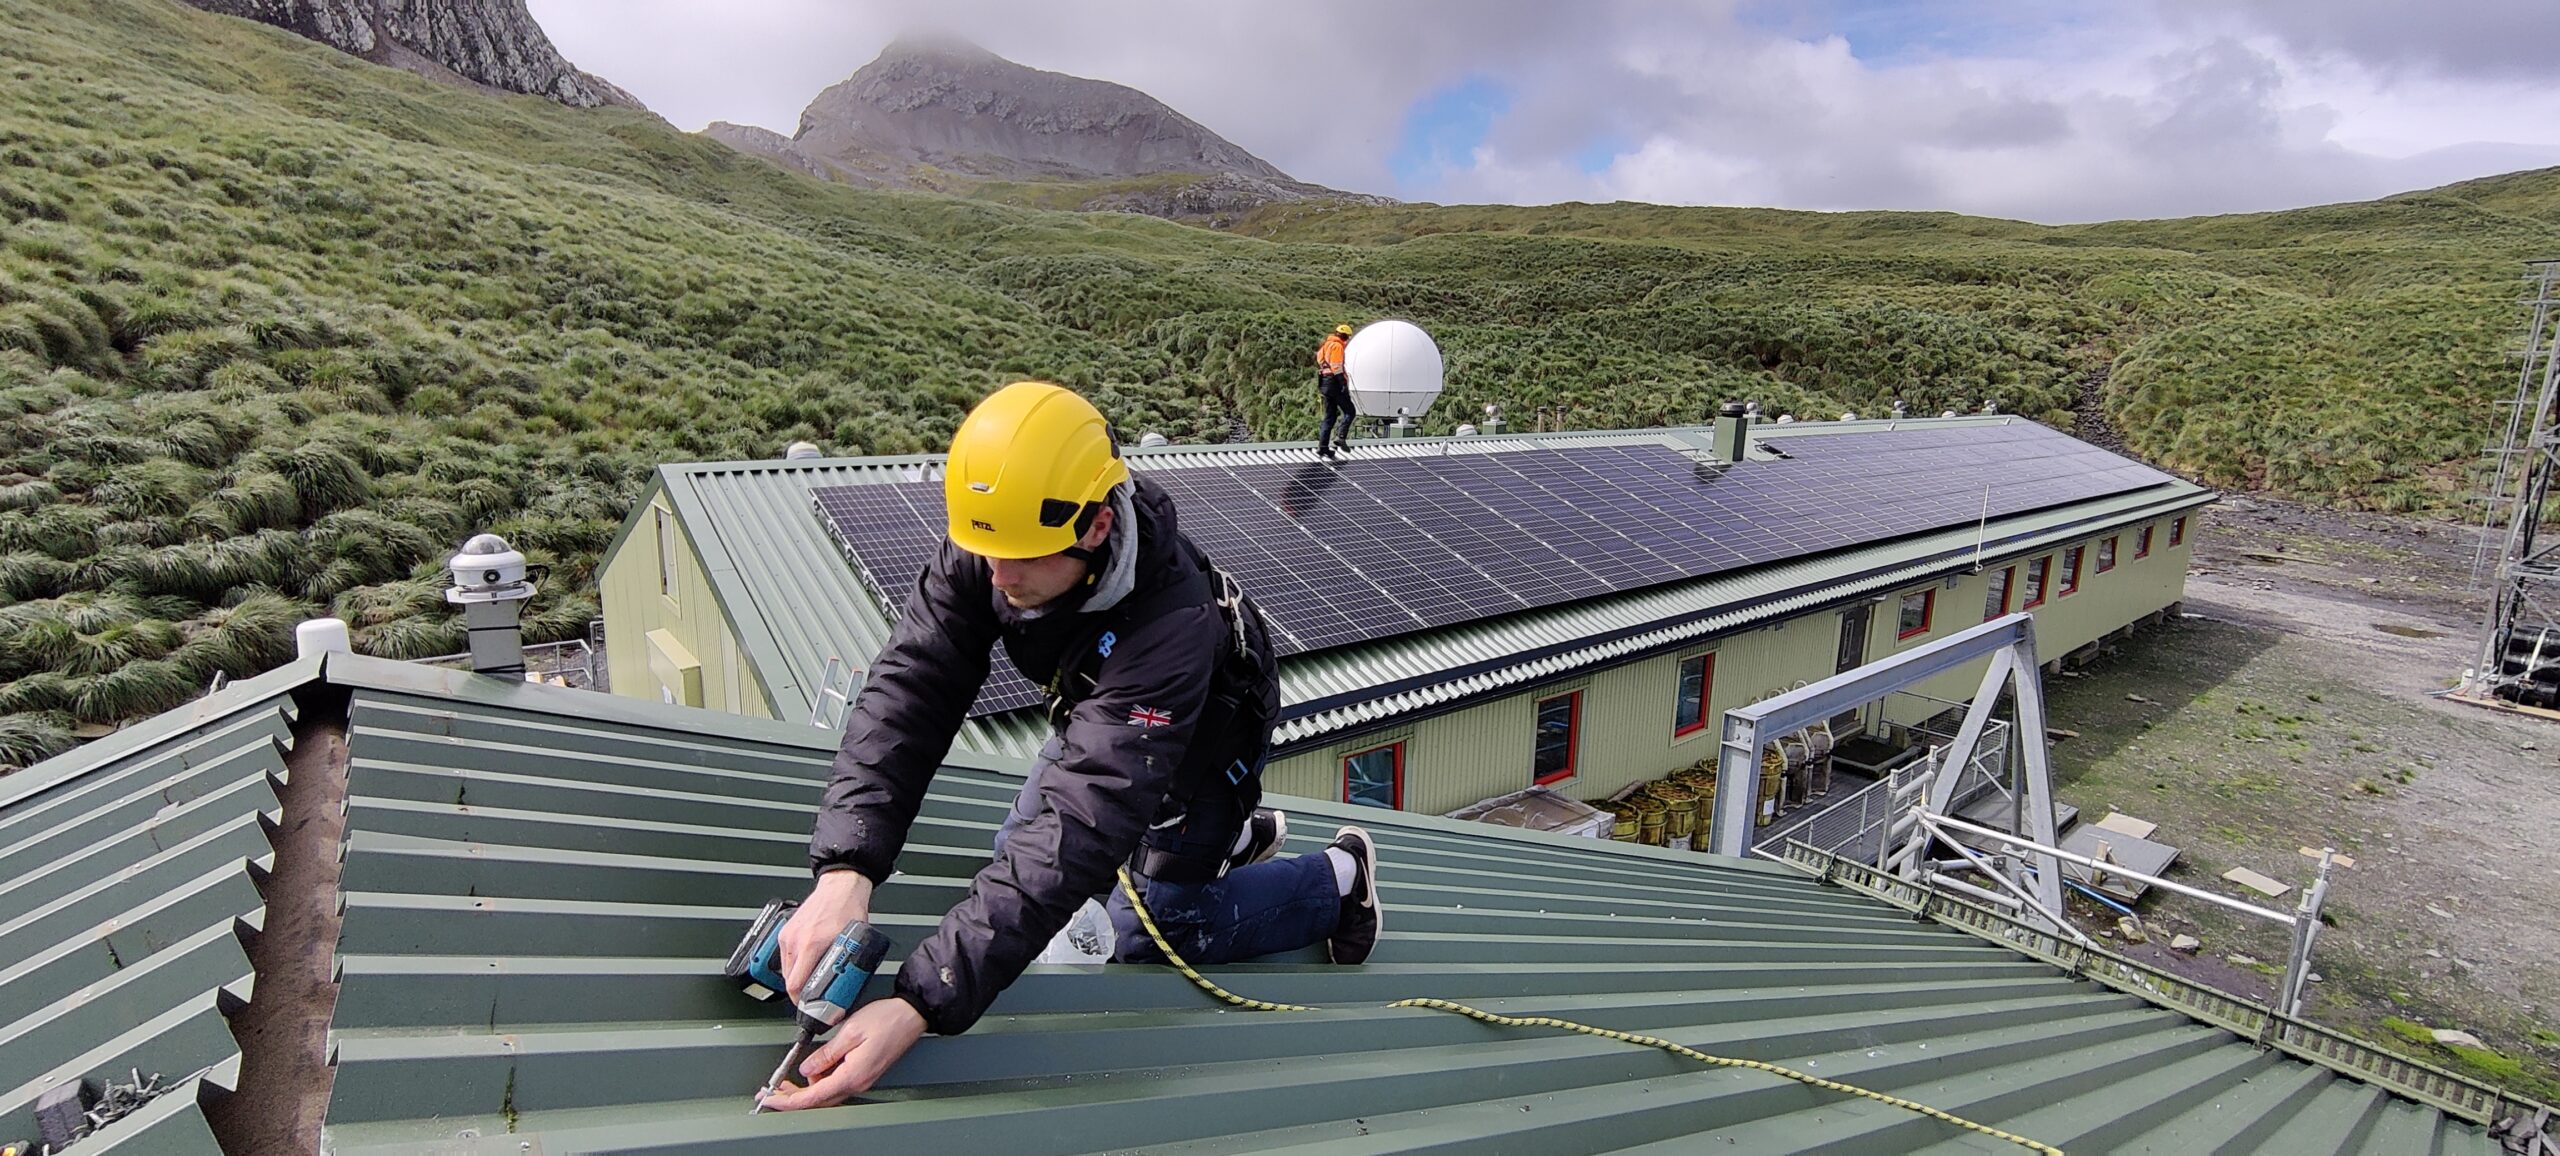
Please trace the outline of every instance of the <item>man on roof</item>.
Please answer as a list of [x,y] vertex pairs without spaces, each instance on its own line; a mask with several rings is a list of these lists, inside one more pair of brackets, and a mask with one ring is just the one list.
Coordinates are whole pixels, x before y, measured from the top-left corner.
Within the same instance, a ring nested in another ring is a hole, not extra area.
[[1286,816],[1255,808],[1279,695],[1274,657],[1259,610],[1182,532],[1168,493],[1128,470],[1105,418],[1086,400],[1056,385],[1025,381],[995,392],[963,420],[944,467],[949,536],[918,579],[895,629],[855,700],[810,844],[816,883],[781,935],[783,973],[796,991],[836,933],[871,912],[874,889],[889,878],[932,778],[979,692],[999,643],[1024,675],[1048,689],[1052,733],[995,837],[995,855],[930,937],[913,947],[895,978],[894,995],[860,1006],[766,1106],[790,1110],[836,1104],[871,1087],[924,1034],[967,1031],[1085,902],[1109,892],[1117,962],[1162,962],[1115,880],[1125,865],[1172,948],[1194,963],[1228,962],[1324,944],[1333,963],[1363,963],[1380,934],[1375,845],[1363,829],[1345,826],[1322,852],[1277,859]]
[[[1316,352],[1317,380],[1323,414],[1317,448],[1318,455],[1328,457],[1347,450],[1355,410],[1349,392],[1346,355],[1348,341],[1355,331],[1351,325],[1341,324],[1325,337]],[[1340,421],[1338,440],[1335,432],[1337,416]]]

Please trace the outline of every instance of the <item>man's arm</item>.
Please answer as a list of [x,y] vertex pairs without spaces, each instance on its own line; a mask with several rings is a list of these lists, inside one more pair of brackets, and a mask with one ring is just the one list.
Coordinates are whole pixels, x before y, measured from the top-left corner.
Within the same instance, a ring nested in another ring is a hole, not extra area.
[[856,696],[813,831],[809,852],[813,872],[849,867],[876,884],[889,876],[930,782],[985,681],[999,631],[983,564],[946,541],[936,559],[923,570],[896,626]]
[[935,934],[910,954],[897,977],[896,994],[919,1009],[931,1031],[952,1035],[970,1027],[1087,899],[1104,895],[1157,813],[1190,742],[1225,632],[1215,606],[1201,603],[1124,631],[1096,672],[1097,690],[1074,710],[1061,735],[1059,763],[1042,778],[1039,811],[1009,835],[1000,854],[974,878],[969,895],[945,917]]

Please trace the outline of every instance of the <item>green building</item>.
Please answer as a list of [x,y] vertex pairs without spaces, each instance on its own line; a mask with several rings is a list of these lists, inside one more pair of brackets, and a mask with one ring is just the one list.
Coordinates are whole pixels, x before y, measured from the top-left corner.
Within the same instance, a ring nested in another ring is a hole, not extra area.
[[[1537,784],[1591,799],[1709,758],[1713,719],[1725,710],[2017,609],[2034,613],[2042,654],[2058,659],[2161,617],[2181,600],[2197,510],[2215,495],[2011,415],[1913,420],[1808,422],[1728,429],[1721,444],[1715,427],[1390,441],[1362,447],[1361,454],[1429,460],[1454,455],[1665,448],[1750,488],[1729,522],[1693,533],[1787,543],[1710,573],[1284,656],[1284,709],[1265,783],[1278,793],[1440,814]],[[933,479],[934,456],[677,464],[661,469],[610,551],[600,576],[611,686],[617,693],[796,723],[841,716],[827,689],[846,690],[886,637],[891,619],[812,506],[816,489]],[[1913,476],[1942,498],[1935,521],[1861,524],[1857,505],[1835,500],[1821,518],[1787,508],[1782,485],[1807,463],[1844,456],[1853,461],[1961,462],[1962,477]],[[1132,448],[1128,458],[1140,472],[1314,463],[1310,446],[1266,444]],[[958,746],[983,755],[1028,756],[1045,733],[1036,709],[971,719]],[[1946,700],[1969,698],[1980,670],[1964,670],[1921,689]],[[1914,698],[1863,721],[1911,723],[1934,709]]]

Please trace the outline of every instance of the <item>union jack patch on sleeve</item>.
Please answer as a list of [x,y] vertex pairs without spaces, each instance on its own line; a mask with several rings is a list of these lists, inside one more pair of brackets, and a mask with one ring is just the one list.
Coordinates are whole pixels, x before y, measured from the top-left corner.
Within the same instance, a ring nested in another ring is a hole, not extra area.
[[1152,728],[1168,725],[1173,721],[1173,716],[1168,712],[1145,707],[1134,707],[1129,711],[1128,725]]

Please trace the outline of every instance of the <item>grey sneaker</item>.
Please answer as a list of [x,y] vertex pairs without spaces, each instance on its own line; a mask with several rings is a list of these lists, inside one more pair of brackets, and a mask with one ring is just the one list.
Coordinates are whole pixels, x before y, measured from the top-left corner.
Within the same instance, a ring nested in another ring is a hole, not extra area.
[[1285,812],[1277,810],[1256,809],[1248,819],[1248,837],[1244,847],[1232,853],[1227,860],[1226,869],[1230,871],[1271,859],[1278,851],[1285,840],[1287,828]]
[[1363,963],[1373,951],[1382,929],[1382,909],[1376,886],[1377,852],[1371,835],[1357,826],[1344,826],[1329,847],[1342,850],[1354,859],[1354,871],[1350,892],[1342,898],[1336,930],[1328,942],[1328,956],[1334,964],[1353,965]]

